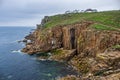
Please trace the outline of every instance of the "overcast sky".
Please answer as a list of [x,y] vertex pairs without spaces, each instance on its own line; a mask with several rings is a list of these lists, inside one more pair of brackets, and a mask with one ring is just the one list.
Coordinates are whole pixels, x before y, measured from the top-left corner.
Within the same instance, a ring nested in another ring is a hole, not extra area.
[[46,15],[51,15],[59,13],[63,13],[68,10],[72,10],[71,11],[75,9],[82,10],[84,10],[88,8],[92,8],[96,9],[100,11],[109,10],[116,10],[120,9],[119,2],[120,4],[120,0],[0,0],[0,26],[35,26],[35,25],[40,23],[41,19]]

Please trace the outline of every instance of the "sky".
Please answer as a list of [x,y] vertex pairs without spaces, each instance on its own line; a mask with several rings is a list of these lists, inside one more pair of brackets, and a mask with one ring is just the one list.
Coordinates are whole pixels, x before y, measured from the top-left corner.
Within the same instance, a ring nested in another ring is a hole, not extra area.
[[98,11],[115,10],[119,10],[120,8],[120,0],[0,0],[0,26],[36,26],[36,24],[40,24],[42,18],[47,15],[48,16],[49,14],[49,16],[51,15],[63,13],[68,10],[72,11],[76,9],[79,10],[84,10],[90,8],[97,9]]

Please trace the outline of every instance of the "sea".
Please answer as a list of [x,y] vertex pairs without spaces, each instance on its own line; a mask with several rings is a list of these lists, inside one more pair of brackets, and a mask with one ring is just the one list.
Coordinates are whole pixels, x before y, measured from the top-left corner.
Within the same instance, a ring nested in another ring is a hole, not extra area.
[[18,41],[23,40],[26,35],[27,35],[35,29],[35,27],[22,27],[18,26],[14,27],[9,27],[9,26],[7,27],[0,27],[0,80],[56,80],[58,78],[65,76],[69,74],[69,75],[76,74],[76,73],[71,67],[66,64],[68,63],[55,62],[57,61],[41,60],[37,59],[37,57],[32,55],[29,55],[20,51],[24,46],[25,48],[25,44],[21,42],[22,43],[18,43]]

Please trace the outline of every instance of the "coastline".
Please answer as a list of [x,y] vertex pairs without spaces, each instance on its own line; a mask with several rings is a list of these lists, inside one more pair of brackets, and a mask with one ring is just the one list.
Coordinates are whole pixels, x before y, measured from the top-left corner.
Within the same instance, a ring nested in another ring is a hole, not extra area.
[[[92,26],[97,24],[97,25],[99,24],[93,21],[80,21],[82,22],[72,24],[64,25],[58,25],[54,27],[49,28],[39,27],[32,33],[25,37],[26,42],[26,46],[22,51],[31,55],[34,54],[39,54],[43,57],[40,58],[48,59],[61,62],[66,62],[81,74],[83,75],[74,76],[72,75],[73,76],[67,75],[69,76],[59,79],[62,80],[88,80],[86,79],[95,80],[105,80],[114,79],[119,80],[120,78],[119,73],[120,75],[120,68],[119,70],[120,65],[119,60],[120,62],[120,31],[115,28],[107,27],[104,31],[103,25],[101,26],[103,27],[99,28],[103,30],[99,30],[92,27]],[[47,23],[48,19],[47,18],[47,22],[45,18],[42,20]],[[50,53],[51,54],[46,54],[46,52]]]

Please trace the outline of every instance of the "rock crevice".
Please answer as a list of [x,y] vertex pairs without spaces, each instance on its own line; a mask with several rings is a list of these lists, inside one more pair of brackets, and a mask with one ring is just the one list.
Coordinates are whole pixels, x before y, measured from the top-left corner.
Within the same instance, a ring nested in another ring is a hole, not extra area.
[[[84,74],[91,73],[95,76],[100,74],[109,72],[108,68],[109,69],[113,69],[112,70],[114,74],[114,71],[118,71],[119,74],[119,72],[118,70],[120,66],[120,57],[119,52],[120,54],[120,49],[119,49],[114,46],[119,45],[120,45],[120,32],[116,31],[108,31],[104,30],[102,31],[96,30],[90,27],[90,25],[94,24],[94,23],[90,21],[87,21],[83,22],[74,24],[61,26],[57,26],[52,28],[41,28],[37,29],[32,33],[24,38],[31,41],[30,43],[26,43],[26,47],[21,51],[28,53],[29,54],[33,54],[42,52],[46,52],[56,50],[61,51],[60,55],[56,52],[54,52],[58,54],[54,54],[51,58],[52,59],[62,61],[60,60],[65,60],[69,61],[70,64],[73,65],[74,68],[81,72],[86,73]],[[114,55],[119,55],[117,56]]]

